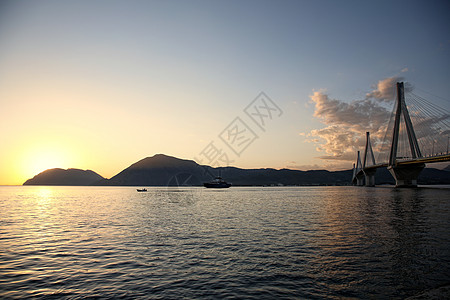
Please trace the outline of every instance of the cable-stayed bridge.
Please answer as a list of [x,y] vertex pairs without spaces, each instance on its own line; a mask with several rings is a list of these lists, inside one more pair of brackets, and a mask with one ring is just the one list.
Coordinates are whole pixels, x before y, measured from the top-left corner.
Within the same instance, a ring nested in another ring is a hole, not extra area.
[[450,161],[449,145],[450,137],[450,112],[411,92],[405,93],[404,82],[397,82],[397,92],[396,103],[383,140],[376,142],[378,158],[375,159],[369,132],[366,132],[366,141],[363,156],[358,150],[356,162],[353,167],[353,184],[360,186],[374,186],[376,170],[380,168],[387,168],[395,179],[397,187],[417,187],[417,178],[427,163],[433,163]]

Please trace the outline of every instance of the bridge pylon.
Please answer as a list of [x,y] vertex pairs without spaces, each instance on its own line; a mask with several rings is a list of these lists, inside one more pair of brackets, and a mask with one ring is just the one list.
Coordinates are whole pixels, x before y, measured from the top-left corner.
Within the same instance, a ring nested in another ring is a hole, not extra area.
[[425,164],[421,163],[405,165],[398,165],[397,151],[401,117],[403,116],[411,152],[412,159],[423,157],[422,156],[406,105],[404,95],[404,86],[403,82],[397,82],[397,105],[394,124],[393,134],[391,147],[388,165],[388,169],[396,181],[396,187],[417,187],[417,179],[420,173],[425,166]]
[[[370,133],[366,131],[366,141],[364,154],[362,170],[363,170],[365,177],[365,186],[371,187],[375,186],[375,178],[376,168],[367,168],[370,166],[374,166],[375,164],[375,160],[370,140]],[[370,162],[368,162],[368,159],[370,155]],[[371,163],[370,165],[368,164]]]

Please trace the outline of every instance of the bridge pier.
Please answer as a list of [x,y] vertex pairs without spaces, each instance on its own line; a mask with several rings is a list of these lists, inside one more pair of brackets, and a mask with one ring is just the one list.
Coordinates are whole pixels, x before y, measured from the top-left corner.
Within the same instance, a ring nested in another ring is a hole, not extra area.
[[374,168],[370,168],[372,169],[365,169],[363,170],[365,177],[365,186],[368,187],[374,187],[375,185],[375,177],[376,169]]
[[426,164],[416,164],[412,165],[388,166],[388,170],[394,178],[396,182],[396,187],[417,187],[417,179],[420,173],[424,168]]
[[356,178],[356,186],[364,186],[364,176],[361,171],[360,173],[356,175],[355,180]]

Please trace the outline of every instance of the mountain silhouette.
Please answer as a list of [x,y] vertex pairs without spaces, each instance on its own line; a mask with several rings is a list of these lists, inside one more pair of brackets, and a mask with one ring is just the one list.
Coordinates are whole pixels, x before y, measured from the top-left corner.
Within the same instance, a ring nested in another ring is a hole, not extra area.
[[[231,182],[235,186],[304,185],[350,185],[353,170],[336,171],[318,170],[303,171],[286,169],[275,170],[270,168],[260,169],[244,169],[233,167],[214,168],[210,166],[200,165],[192,160],[181,159],[163,154],[157,154],[152,157],[145,158],[131,165],[110,179],[106,179],[92,171],[85,171],[74,169],[65,170],[55,169],[44,171],[26,182],[25,185],[90,185],[113,186],[202,186],[204,182],[209,181],[220,174],[227,182]],[[450,172],[426,167],[421,173],[418,179],[418,184],[450,184]],[[376,178],[376,184],[395,184],[394,179],[386,168],[377,169]]]
[[58,168],[53,169],[49,169],[40,173],[32,178],[27,180],[23,185],[63,185],[80,186],[84,186],[91,185],[100,180],[105,179],[95,172],[90,170],[70,169],[65,170]]
[[[105,179],[96,183],[96,185],[142,186],[202,186],[204,182],[208,181],[220,174],[227,182],[231,182],[233,186],[306,185],[349,185],[351,181],[352,170],[337,171],[317,170],[304,171],[285,169],[278,170],[269,168],[261,169],[244,169],[233,167],[226,167],[214,168],[209,166],[197,164],[195,161],[182,159],[161,154],[158,154],[152,157],[148,157],[137,162],[124,170],[110,179]],[[450,172],[430,168],[426,168],[422,172],[418,180],[419,184],[450,184]],[[376,184],[395,184],[395,181],[387,169],[383,168],[377,171],[376,178]]]
[[148,157],[138,161],[111,178],[102,180],[96,183],[96,185],[110,185],[133,186],[164,186],[171,185],[175,186],[184,185],[202,185],[203,181],[212,179],[207,174],[207,169],[211,169],[211,167],[206,167],[204,168],[191,160],[185,160],[161,154],[157,154],[152,157]]

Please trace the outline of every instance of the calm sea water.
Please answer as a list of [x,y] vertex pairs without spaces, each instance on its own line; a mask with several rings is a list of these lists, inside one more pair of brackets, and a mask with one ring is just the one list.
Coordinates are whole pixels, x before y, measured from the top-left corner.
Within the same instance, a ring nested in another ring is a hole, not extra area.
[[149,188],[148,193],[137,193],[135,188],[113,187],[0,187],[0,298],[145,298],[164,299],[197,298],[243,298],[248,299],[349,297],[362,298],[403,298],[450,282],[450,189],[413,189],[334,187],[232,188],[225,190],[209,190],[201,188]]

